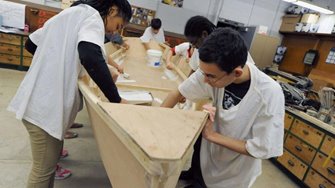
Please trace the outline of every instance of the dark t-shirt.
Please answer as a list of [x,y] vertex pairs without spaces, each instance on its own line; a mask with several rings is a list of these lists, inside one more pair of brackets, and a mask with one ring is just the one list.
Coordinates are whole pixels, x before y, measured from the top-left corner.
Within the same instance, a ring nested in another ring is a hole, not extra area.
[[239,84],[235,84],[233,83],[225,87],[224,97],[222,107],[223,105],[223,109],[227,110],[232,107],[238,105],[239,103],[243,98],[247,92],[250,86],[250,80],[247,81]]

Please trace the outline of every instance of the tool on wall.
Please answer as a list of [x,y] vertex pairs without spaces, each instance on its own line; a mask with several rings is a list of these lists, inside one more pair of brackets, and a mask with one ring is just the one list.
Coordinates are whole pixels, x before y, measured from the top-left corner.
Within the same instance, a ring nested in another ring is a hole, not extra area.
[[274,63],[279,64],[281,63],[283,59],[287,49],[287,47],[283,46],[278,46],[276,52],[276,53],[273,60]]

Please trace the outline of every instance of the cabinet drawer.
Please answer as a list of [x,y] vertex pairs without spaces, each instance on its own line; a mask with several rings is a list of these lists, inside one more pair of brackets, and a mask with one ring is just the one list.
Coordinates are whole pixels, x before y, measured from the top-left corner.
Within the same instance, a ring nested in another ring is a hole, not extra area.
[[312,167],[321,174],[327,178],[327,179],[333,183],[335,183],[335,161],[331,160],[328,163],[325,167],[322,166],[327,158],[326,156],[318,152],[313,162]]
[[28,57],[30,57],[31,59],[32,55],[32,54],[25,49],[23,51],[23,56]]
[[[325,139],[321,147],[321,151],[328,155],[330,155],[331,152],[334,147],[335,149],[335,138],[330,137],[332,136],[326,135]],[[334,158],[335,160],[335,156],[331,156]]]
[[289,115],[290,114],[285,113],[284,126],[286,130],[290,130],[289,129],[291,125],[293,120],[293,116]]
[[301,121],[297,119],[295,119],[293,124],[292,125],[291,132],[307,142],[308,143],[312,145],[313,147],[318,148],[324,135],[324,133]]
[[297,177],[301,180],[306,172],[307,168],[307,166],[298,159],[291,154],[286,150],[284,150],[283,155],[277,159],[279,163],[280,163],[287,169],[291,172]]
[[306,163],[310,165],[316,153],[316,150],[312,147],[306,144],[296,137],[291,134],[288,134],[288,136],[285,142],[285,148],[287,149],[294,154],[304,161]]
[[17,45],[21,45],[21,36],[10,34],[0,33],[0,43],[5,43]]
[[31,64],[32,58],[28,57],[23,57],[23,66],[30,66]]
[[9,55],[4,54],[0,54],[0,63],[3,63],[15,65],[20,65],[20,58],[19,56]]
[[20,56],[20,52],[21,50],[20,46],[17,46],[8,44],[0,43],[0,52],[3,53],[7,54],[16,55]]
[[312,188],[334,188],[335,186],[335,185],[328,181],[323,177],[317,173],[317,172],[312,169],[310,169],[307,176],[305,180],[305,184]]

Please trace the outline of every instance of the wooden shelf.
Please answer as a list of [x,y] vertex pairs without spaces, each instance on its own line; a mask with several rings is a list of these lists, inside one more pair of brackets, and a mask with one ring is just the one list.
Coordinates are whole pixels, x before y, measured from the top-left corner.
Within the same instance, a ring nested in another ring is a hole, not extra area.
[[319,33],[314,33],[298,32],[284,32],[280,31],[279,33],[284,35],[288,35],[303,36],[318,37],[325,37],[334,38],[335,36],[335,34],[331,34]]

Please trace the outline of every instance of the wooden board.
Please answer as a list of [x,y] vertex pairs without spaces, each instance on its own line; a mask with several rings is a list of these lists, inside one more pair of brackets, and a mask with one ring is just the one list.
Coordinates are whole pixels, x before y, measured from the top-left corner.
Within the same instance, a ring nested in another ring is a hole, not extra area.
[[[126,55],[124,61],[124,71],[130,75],[130,80],[137,80],[133,83],[119,83],[116,85],[122,85],[126,86],[128,85],[145,87],[152,88],[160,88],[163,90],[172,90],[177,89],[178,85],[181,81],[181,78],[176,81],[170,80],[165,76],[164,72],[165,66],[156,67],[152,67],[148,65],[147,57],[145,48],[141,42],[138,38],[127,38],[127,42],[130,47],[125,53]],[[153,41],[149,44],[152,49],[162,49],[159,44]]]
[[140,146],[151,159],[169,160],[177,160],[182,158],[185,153],[185,148],[188,148],[193,139],[194,135],[198,135],[201,130],[206,114],[205,112],[198,112],[166,108],[155,108],[144,106],[139,106],[119,104],[115,104],[102,102],[103,103],[98,103],[102,108],[114,121],[118,123],[121,128]]
[[155,108],[151,107],[116,104],[102,102],[92,89],[88,85],[89,81],[81,80],[79,83],[79,87],[85,99],[92,126],[102,160],[113,187],[128,188],[154,188],[159,187],[166,188],[175,187],[180,173],[187,160],[191,155],[194,142],[199,135],[207,118],[207,114],[203,112],[184,111],[176,109]]

